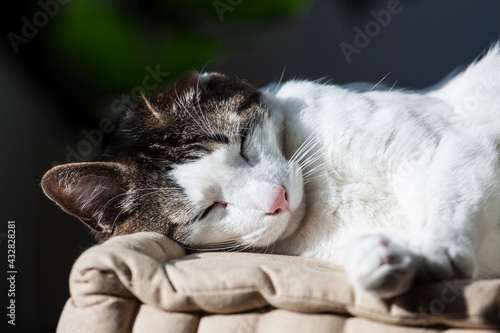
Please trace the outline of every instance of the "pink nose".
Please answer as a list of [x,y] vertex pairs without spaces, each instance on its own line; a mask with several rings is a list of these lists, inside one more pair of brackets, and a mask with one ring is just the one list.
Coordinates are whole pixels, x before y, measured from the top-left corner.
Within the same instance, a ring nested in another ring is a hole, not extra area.
[[289,210],[289,205],[287,196],[285,188],[281,186],[277,186],[273,188],[269,194],[269,204],[266,210],[266,213],[271,214],[277,214],[281,212],[285,212]]

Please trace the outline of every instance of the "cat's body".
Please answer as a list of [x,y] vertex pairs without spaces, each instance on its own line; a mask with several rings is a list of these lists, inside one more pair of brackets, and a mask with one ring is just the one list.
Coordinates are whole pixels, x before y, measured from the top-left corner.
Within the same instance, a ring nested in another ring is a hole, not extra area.
[[[307,212],[303,227],[293,236],[276,244],[276,252],[323,258],[350,267],[351,279],[356,280],[360,265],[378,267],[385,256],[399,256],[391,250],[377,252],[380,243],[402,240],[403,248],[417,254],[427,251],[437,265],[447,266],[449,260],[458,267],[437,268],[431,275],[446,278],[472,276],[483,278],[500,277],[500,58],[497,57],[467,76],[454,79],[458,81],[466,80],[473,87],[492,75],[496,66],[496,78],[490,82],[488,97],[482,97],[484,103],[468,114],[458,108],[467,106],[467,95],[460,95],[460,100],[446,101],[447,93],[464,82],[450,82],[444,89],[425,93],[398,91],[369,91],[356,93],[341,87],[322,85],[310,82],[287,82],[274,94],[283,104],[288,124],[285,134],[285,156],[296,151],[306,137],[312,133],[318,133],[318,143],[311,152],[322,151],[322,157],[316,164],[326,163],[305,188]],[[356,236],[373,233],[372,237],[352,239]],[[418,271],[425,264],[415,260]],[[437,248],[426,250],[430,243]],[[388,229],[397,235],[387,234]]]
[[426,91],[406,91],[356,85],[342,87],[307,81],[292,81],[258,90],[244,83],[230,80],[217,74],[202,75],[183,86],[145,100],[144,105],[124,115],[115,143],[108,148],[100,162],[59,166],[48,172],[42,183],[47,194],[67,211],[83,220],[102,238],[144,230],[161,232],[190,248],[248,249],[321,258],[344,265],[355,287],[382,297],[391,297],[406,291],[416,279],[483,278],[500,277],[500,93],[500,46],[495,46],[485,57],[462,73]]

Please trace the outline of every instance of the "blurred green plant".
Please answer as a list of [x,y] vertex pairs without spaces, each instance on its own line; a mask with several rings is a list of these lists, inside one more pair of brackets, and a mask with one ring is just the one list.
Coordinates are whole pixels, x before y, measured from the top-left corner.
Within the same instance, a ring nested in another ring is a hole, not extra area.
[[273,1],[265,0],[211,0],[207,1],[199,0],[177,0],[176,2],[197,10],[206,14],[220,21],[226,21],[234,23],[253,23],[272,20],[297,17],[303,10],[309,1],[299,0],[277,0]]
[[112,93],[127,90],[141,82],[145,74],[145,67],[159,65],[162,70],[170,73],[169,79],[174,79],[179,75],[194,68],[200,68],[220,55],[224,44],[216,38],[204,32],[204,24],[253,24],[284,19],[294,18],[302,12],[308,0],[281,0],[277,1],[259,0],[158,0],[154,1],[72,0],[60,11],[58,20],[54,27],[52,41],[58,58],[73,70],[78,79],[83,83],[103,92]]

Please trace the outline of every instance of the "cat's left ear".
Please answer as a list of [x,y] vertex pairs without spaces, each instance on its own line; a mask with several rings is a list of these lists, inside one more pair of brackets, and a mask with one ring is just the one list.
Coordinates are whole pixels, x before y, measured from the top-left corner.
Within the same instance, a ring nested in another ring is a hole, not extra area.
[[87,163],[74,163],[57,166],[47,172],[42,179],[41,185],[46,195],[60,206],[63,210],[79,219],[96,232],[110,232],[115,222],[126,217],[122,212],[122,204],[125,194],[129,187],[127,180],[129,173],[128,168],[122,164],[111,162],[91,162]]

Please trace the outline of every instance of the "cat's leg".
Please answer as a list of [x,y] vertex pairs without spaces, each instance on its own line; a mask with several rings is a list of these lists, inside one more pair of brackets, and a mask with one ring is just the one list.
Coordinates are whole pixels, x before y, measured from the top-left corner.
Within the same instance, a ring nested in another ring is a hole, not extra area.
[[417,256],[408,250],[405,240],[396,234],[386,233],[378,233],[376,234],[366,234],[354,237],[351,241],[347,250],[346,260],[344,264],[345,269],[350,281],[356,289],[363,291],[377,297],[384,298],[390,298],[401,294],[410,289],[414,282],[419,265]]
[[410,214],[425,211],[424,215],[419,218],[411,219],[409,249],[420,256],[418,278],[422,280],[441,280],[457,278],[473,279],[477,271],[476,256],[490,224],[497,223],[500,215],[499,184],[500,178],[498,152],[493,141],[482,134],[471,131],[459,134],[451,133],[443,136],[431,160],[423,187],[425,198],[419,210],[407,212]]
[[393,185],[396,194],[408,218],[409,228],[406,240],[389,233],[361,235],[353,239],[347,251],[345,267],[350,280],[356,288],[382,298],[397,296],[408,290],[416,279],[430,281],[460,278],[474,278],[477,271],[477,255],[485,235],[499,228],[498,223],[500,219],[500,170],[498,153],[495,143],[481,134],[471,132],[458,135],[445,135],[435,149],[429,146],[430,153],[421,152],[425,155],[414,168],[398,179],[398,183]]

